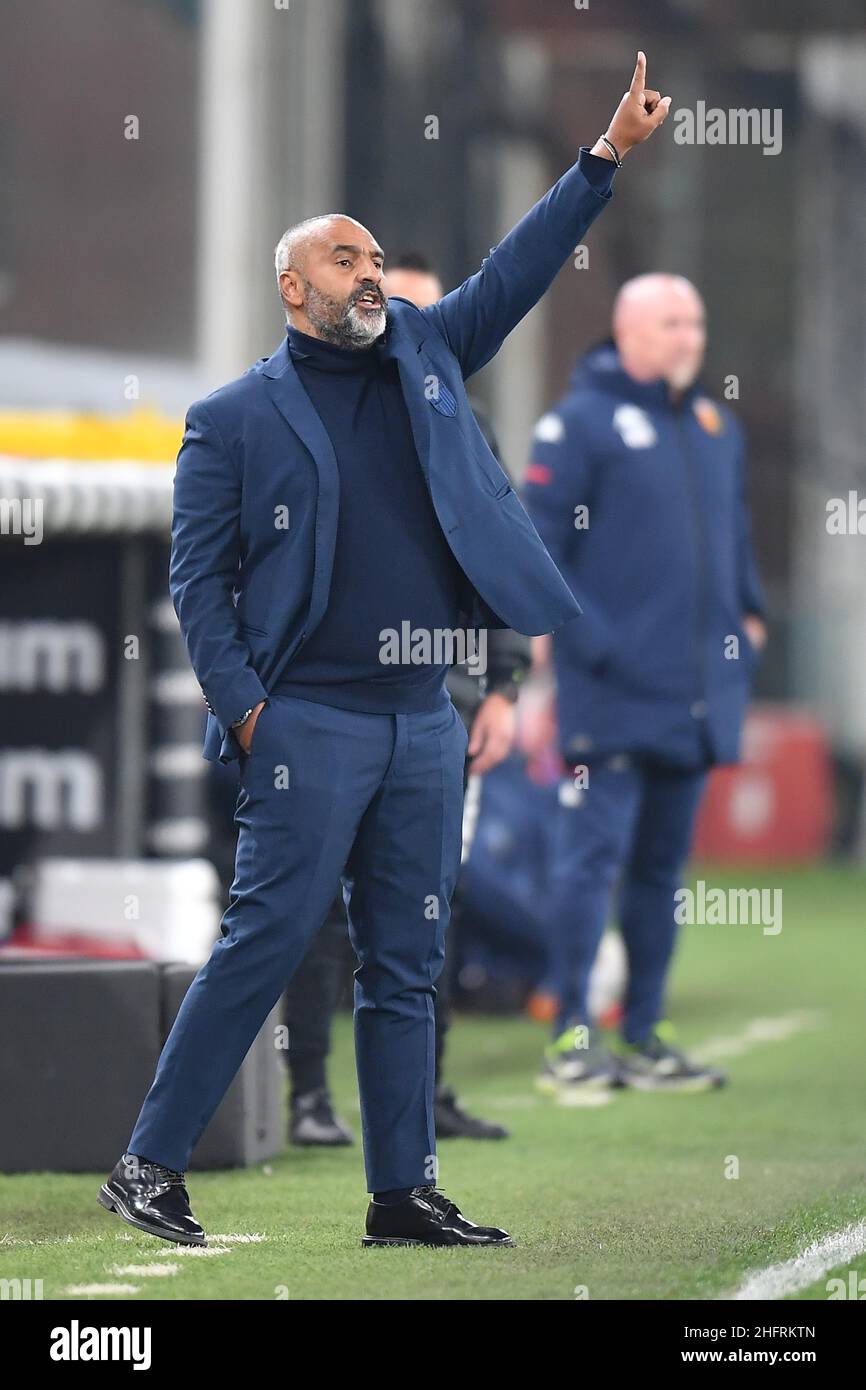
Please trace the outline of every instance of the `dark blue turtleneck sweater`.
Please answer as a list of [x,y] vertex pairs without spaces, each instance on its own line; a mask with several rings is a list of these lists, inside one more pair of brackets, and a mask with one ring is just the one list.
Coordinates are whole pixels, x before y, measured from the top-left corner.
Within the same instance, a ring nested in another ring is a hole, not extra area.
[[334,446],[340,479],[339,521],[328,606],[322,621],[286,669],[275,691],[364,712],[400,712],[433,708],[442,698],[447,665],[385,664],[380,659],[385,628],[400,632],[403,621],[428,633],[457,627],[465,578],[442,533],[428,491],[415,445],[397,368],[382,339],[367,349],[340,348],[288,327],[288,340],[294,366]]

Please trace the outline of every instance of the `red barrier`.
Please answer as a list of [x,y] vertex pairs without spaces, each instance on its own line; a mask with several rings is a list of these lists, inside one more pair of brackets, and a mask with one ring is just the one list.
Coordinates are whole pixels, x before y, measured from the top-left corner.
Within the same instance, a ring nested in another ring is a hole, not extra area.
[[693,852],[695,858],[719,861],[803,862],[818,859],[827,851],[833,816],[832,775],[827,735],[816,716],[784,706],[760,704],[747,716],[743,741],[743,763],[713,770],[699,815]]

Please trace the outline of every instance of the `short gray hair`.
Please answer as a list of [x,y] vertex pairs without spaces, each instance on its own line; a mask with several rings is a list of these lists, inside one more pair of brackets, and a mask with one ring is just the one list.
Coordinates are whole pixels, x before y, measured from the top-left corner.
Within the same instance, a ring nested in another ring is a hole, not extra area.
[[360,228],[362,224],[343,212],[318,215],[308,218],[288,228],[283,234],[275,247],[274,258],[275,272],[278,283],[280,272],[291,269],[300,269],[309,243],[317,232],[333,221],[340,220],[350,221]]

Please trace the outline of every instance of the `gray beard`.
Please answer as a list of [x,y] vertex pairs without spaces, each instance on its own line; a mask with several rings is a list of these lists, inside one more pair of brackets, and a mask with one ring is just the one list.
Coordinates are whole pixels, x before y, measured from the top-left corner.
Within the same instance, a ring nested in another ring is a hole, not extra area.
[[385,330],[386,320],[384,307],[378,314],[363,317],[355,305],[345,305],[305,281],[306,301],[304,306],[308,318],[321,339],[339,347],[360,349],[370,346]]

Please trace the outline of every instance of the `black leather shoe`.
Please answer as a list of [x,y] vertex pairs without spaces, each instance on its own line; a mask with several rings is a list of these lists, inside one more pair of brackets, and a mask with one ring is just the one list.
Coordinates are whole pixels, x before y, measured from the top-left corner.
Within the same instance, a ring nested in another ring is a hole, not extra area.
[[130,1225],[149,1234],[181,1244],[205,1246],[207,1242],[203,1228],[197,1223],[190,1210],[188,1193],[184,1181],[184,1174],[126,1152],[115,1166],[111,1174],[98,1193],[97,1200],[104,1208],[117,1214]]
[[403,1201],[391,1204],[370,1202],[366,1219],[366,1235],[362,1240],[363,1246],[404,1246],[409,1245],[458,1246],[514,1246],[514,1240],[500,1228],[478,1226],[465,1218],[455,1204],[432,1185],[417,1186]]

